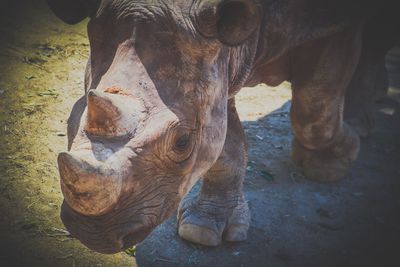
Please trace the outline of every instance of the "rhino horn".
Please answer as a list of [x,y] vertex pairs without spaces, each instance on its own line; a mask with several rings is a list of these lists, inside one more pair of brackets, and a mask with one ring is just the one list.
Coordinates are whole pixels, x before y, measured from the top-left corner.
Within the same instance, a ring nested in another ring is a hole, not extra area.
[[88,133],[95,135],[108,136],[115,136],[119,134],[122,130],[119,126],[120,125],[119,121],[122,116],[122,111],[116,106],[118,105],[113,103],[116,101],[109,96],[109,94],[104,93],[94,90],[89,90],[87,97],[87,120],[86,124],[85,129]]
[[116,204],[121,194],[122,182],[122,177],[121,173],[116,166],[98,161],[94,158],[90,162],[81,156],[66,152],[61,152],[58,157],[58,163],[61,180],[61,188],[66,202],[72,209],[81,214],[89,216],[101,215],[112,209]]

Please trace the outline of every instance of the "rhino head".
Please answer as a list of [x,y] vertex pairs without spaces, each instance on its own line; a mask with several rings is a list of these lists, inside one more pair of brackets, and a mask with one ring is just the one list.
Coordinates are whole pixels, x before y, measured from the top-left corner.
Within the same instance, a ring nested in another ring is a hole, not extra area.
[[181,199],[218,158],[224,145],[227,126],[227,103],[247,78],[256,50],[261,11],[255,0],[156,0],[152,1],[138,0],[48,0],[49,5],[58,17],[71,24],[76,23],[89,16],[88,35],[90,43],[90,57],[87,65],[85,79],[86,96],[76,103],[71,114],[68,127],[69,151],[58,154],[58,162],[64,201],[61,211],[62,221],[71,234],[91,249],[104,253],[115,253],[141,241],[158,225],[170,216],[176,209]]

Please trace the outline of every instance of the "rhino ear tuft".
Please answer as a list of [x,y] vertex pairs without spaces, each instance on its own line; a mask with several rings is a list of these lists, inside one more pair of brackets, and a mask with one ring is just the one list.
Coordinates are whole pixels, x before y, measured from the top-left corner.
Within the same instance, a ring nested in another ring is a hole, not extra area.
[[59,18],[65,22],[69,24],[75,24],[83,20],[93,14],[100,4],[100,0],[46,0],[50,8],[55,14]]
[[199,0],[193,7],[194,9],[194,16],[193,16],[196,26],[202,35],[207,38],[218,38],[223,43],[230,46],[235,46],[241,44],[249,38],[259,26],[262,18],[262,7],[257,0],[226,0],[204,1]]

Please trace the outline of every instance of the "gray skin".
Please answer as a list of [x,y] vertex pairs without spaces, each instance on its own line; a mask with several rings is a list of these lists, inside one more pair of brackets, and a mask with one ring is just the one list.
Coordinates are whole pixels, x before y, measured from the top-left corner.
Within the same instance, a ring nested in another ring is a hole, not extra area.
[[[292,158],[302,166],[307,177],[313,180],[328,182],[341,179],[358,154],[359,139],[356,133],[343,122],[343,110],[346,91],[356,69],[360,57],[364,22],[370,14],[369,6],[365,3],[362,10],[343,1],[284,0],[280,1],[230,0],[169,0],[138,1],[118,0],[48,0],[50,6],[57,16],[69,23],[76,23],[89,16],[88,33],[91,51],[86,71],[85,94],[74,106],[68,125],[69,152],[60,153],[58,159],[62,191],[65,198],[60,216],[70,233],[91,249],[104,253],[115,253],[143,240],[154,228],[170,216],[178,208],[178,232],[182,238],[200,244],[214,246],[226,241],[241,241],[246,239],[250,220],[249,208],[242,192],[242,184],[247,160],[245,136],[235,108],[234,95],[244,86],[263,82],[274,86],[286,80],[292,81],[293,99],[291,114],[294,136]],[[194,198],[184,197],[198,179],[204,181],[199,195]]]

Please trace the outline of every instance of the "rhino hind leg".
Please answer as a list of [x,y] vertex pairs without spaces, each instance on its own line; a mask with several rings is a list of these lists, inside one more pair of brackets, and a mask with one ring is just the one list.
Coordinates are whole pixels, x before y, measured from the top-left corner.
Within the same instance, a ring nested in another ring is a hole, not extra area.
[[207,172],[202,181],[202,188],[197,196],[188,196],[182,200],[178,210],[178,234],[184,239],[199,244],[209,246],[215,246],[220,244],[222,240],[229,241],[242,241],[246,239],[250,220],[250,212],[246,201],[242,192],[242,186],[247,158],[247,150],[244,133],[234,105],[234,100],[230,100],[228,114],[228,128],[227,135],[223,150],[219,158],[212,168]]
[[346,90],[356,68],[359,58],[361,37],[360,28],[353,27],[331,36],[297,48],[293,53],[292,68],[292,80],[293,98],[291,110],[291,119],[294,138],[292,145],[292,159],[301,166],[306,177],[311,180],[322,182],[333,182],[343,178],[351,164],[357,157],[360,144],[358,135],[343,122],[344,99]]
[[344,114],[344,120],[357,132],[360,137],[368,137],[375,123],[373,111],[375,100],[381,98],[386,94],[388,87],[388,78],[385,63],[384,52],[379,56],[375,56],[373,52],[367,49],[364,49],[358,67],[349,86],[346,94]]
[[305,174],[308,179],[323,182],[334,182],[344,177],[351,164],[357,157],[359,150],[359,139],[356,133],[344,124],[343,131],[332,145],[324,149],[313,150],[305,148],[296,138],[292,144],[292,160],[302,167]]
[[375,101],[381,99],[386,95],[389,86],[388,75],[385,65],[385,55],[392,47],[399,43],[398,24],[399,20],[397,16],[383,12],[380,16],[376,16],[367,22],[363,30],[363,49],[357,69],[349,86],[347,91],[345,103],[344,118],[346,122],[352,126],[361,137],[367,137],[372,129],[374,125],[373,109]]

